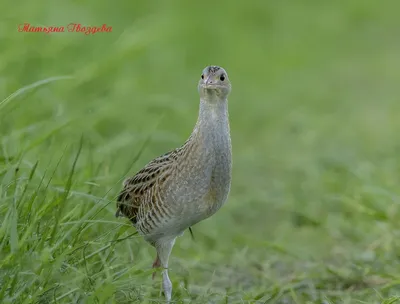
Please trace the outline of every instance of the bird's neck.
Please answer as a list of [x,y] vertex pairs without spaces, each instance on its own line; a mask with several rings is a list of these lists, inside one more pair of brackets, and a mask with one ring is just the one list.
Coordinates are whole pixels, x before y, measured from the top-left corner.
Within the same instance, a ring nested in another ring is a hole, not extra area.
[[[195,128],[194,132],[199,132],[203,136],[211,135],[215,133],[222,135],[229,136],[229,126],[228,107],[228,103],[227,99],[221,100],[213,100],[201,99],[200,102],[199,113],[197,122]],[[219,136],[213,137],[217,140]],[[209,139],[212,140],[212,138]]]
[[207,100],[201,99],[198,118],[197,122],[190,137],[187,142],[195,147],[192,151],[196,151],[197,157],[200,162],[204,162],[204,159],[210,158],[212,154],[213,158],[221,153],[225,154],[231,150],[231,144],[228,111],[228,104],[227,100],[220,100],[217,102],[211,102]]

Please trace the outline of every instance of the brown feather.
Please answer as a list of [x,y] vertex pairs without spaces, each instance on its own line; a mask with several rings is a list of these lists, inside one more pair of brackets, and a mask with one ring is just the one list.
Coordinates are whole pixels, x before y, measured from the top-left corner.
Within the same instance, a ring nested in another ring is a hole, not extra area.
[[[118,196],[117,201],[117,211],[116,216],[124,216],[130,219],[134,225],[136,224],[139,211],[145,215],[154,208],[158,208],[154,194],[153,188],[157,183],[159,187],[166,182],[169,174],[165,173],[171,165],[175,159],[175,154],[179,151],[177,149],[160,156],[150,162],[132,177],[125,180],[123,184],[123,189]],[[151,206],[143,206],[144,198],[148,192],[152,192]]]

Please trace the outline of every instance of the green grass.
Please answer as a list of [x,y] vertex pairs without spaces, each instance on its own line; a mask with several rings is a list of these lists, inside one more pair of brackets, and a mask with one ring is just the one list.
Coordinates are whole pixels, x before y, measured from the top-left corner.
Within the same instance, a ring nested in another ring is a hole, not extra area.
[[[170,262],[170,276],[173,283],[173,301],[181,303],[400,303],[400,53],[398,1],[255,1],[251,4],[238,1],[126,1],[120,4],[103,1],[38,1],[10,1],[0,12],[0,303],[163,303],[159,279],[151,281],[151,264],[156,252],[135,233],[128,221],[115,218],[115,199],[124,177],[133,174],[151,159],[183,143],[195,123],[198,105],[197,83],[202,69],[209,64],[222,65],[228,72],[234,88],[229,101],[234,161],[232,190],[227,204],[213,217],[193,227],[195,242],[188,232],[177,241]],[[17,25],[25,22],[38,25],[59,26],[74,22],[90,25],[106,24],[113,27],[112,33],[89,35],[77,33],[18,33]]]

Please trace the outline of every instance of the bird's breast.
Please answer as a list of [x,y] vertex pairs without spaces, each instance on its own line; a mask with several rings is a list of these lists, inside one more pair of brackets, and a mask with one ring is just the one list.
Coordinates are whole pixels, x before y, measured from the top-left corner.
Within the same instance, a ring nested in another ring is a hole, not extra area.
[[193,209],[191,212],[200,220],[204,219],[214,214],[226,201],[230,190],[231,178],[231,146],[229,132],[226,137],[222,134],[218,134],[214,141],[209,141],[203,146],[203,150],[198,160],[199,162],[198,168],[193,171],[194,176],[202,176],[193,185],[194,191],[198,193],[196,200],[188,203],[187,208]]

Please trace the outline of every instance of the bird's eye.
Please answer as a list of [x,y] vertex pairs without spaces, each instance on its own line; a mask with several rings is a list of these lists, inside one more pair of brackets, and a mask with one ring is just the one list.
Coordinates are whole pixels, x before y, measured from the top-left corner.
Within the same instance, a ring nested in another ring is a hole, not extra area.
[[224,81],[225,80],[225,76],[223,75],[221,75],[220,78],[221,81]]
[[202,73],[201,78],[204,79],[204,75]]

